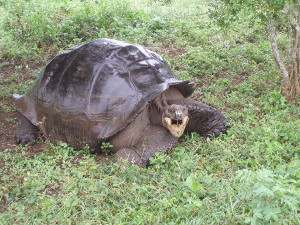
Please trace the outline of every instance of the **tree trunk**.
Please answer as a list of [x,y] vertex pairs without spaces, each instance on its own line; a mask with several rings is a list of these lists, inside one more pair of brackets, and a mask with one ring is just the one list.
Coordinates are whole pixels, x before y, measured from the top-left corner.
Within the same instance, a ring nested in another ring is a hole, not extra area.
[[281,60],[279,50],[277,45],[275,29],[274,20],[269,18],[268,28],[269,30],[270,40],[274,56],[276,62],[279,67],[281,74],[281,87],[282,93],[290,102],[296,103],[296,95],[300,96],[300,55],[299,57],[300,51],[300,30],[299,26],[300,22],[300,12],[298,12],[297,17],[296,24],[292,25],[293,33],[293,43],[290,60],[288,67],[284,64],[285,63]]
[[295,25],[292,25],[293,37],[293,45],[292,52],[291,65],[291,69],[289,73],[291,82],[292,83],[291,96],[294,97],[297,95],[299,95],[300,97],[300,55],[299,57],[300,51],[300,26],[299,28],[300,20],[300,12],[298,12]]

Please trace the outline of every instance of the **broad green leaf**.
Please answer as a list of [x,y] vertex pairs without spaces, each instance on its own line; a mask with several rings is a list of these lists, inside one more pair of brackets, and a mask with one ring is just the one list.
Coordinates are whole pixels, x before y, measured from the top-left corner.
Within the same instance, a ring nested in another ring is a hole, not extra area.
[[202,185],[201,184],[196,182],[194,177],[192,176],[194,175],[191,175],[186,179],[185,184],[190,190],[194,192],[199,191],[202,187]]

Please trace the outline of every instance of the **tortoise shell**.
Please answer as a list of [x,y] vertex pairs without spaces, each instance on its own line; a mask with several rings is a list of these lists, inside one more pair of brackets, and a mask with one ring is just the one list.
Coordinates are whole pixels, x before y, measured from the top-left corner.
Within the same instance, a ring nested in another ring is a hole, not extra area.
[[150,102],[171,86],[175,86],[180,90],[184,97],[191,95],[194,90],[193,84],[188,81],[181,81],[176,78],[167,64],[159,55],[139,45],[110,39],[97,39],[90,42],[77,46],[58,55],[48,64],[40,75],[32,89],[16,100],[17,109],[34,124],[38,126],[52,141],[61,140],[70,143],[85,142],[89,144],[93,144],[102,140],[106,140],[125,128]]

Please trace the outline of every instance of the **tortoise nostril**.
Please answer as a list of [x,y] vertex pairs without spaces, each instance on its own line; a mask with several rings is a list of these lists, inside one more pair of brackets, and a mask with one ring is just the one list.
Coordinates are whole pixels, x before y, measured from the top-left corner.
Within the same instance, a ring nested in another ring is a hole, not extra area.
[[175,119],[178,120],[181,118],[181,113],[178,111],[176,111],[175,114]]

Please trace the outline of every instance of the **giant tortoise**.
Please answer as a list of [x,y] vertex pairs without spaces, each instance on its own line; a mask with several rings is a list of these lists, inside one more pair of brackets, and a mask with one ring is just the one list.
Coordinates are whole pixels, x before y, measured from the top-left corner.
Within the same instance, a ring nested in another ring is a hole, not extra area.
[[65,142],[75,148],[81,148],[87,144],[93,149],[99,149],[102,142],[110,142],[116,159],[123,158],[134,164],[145,166],[156,152],[166,153],[178,145],[178,138],[185,133],[196,132],[204,136],[217,136],[228,128],[227,119],[216,109],[200,102],[187,98],[194,92],[194,85],[190,82],[176,79],[169,66],[158,54],[139,45],[111,39],[101,38],[77,46],[58,55],[48,64],[38,78],[34,86],[24,95],[14,94],[15,103],[20,115],[20,120],[16,128],[15,140],[17,144],[33,144],[41,132],[51,143]]

